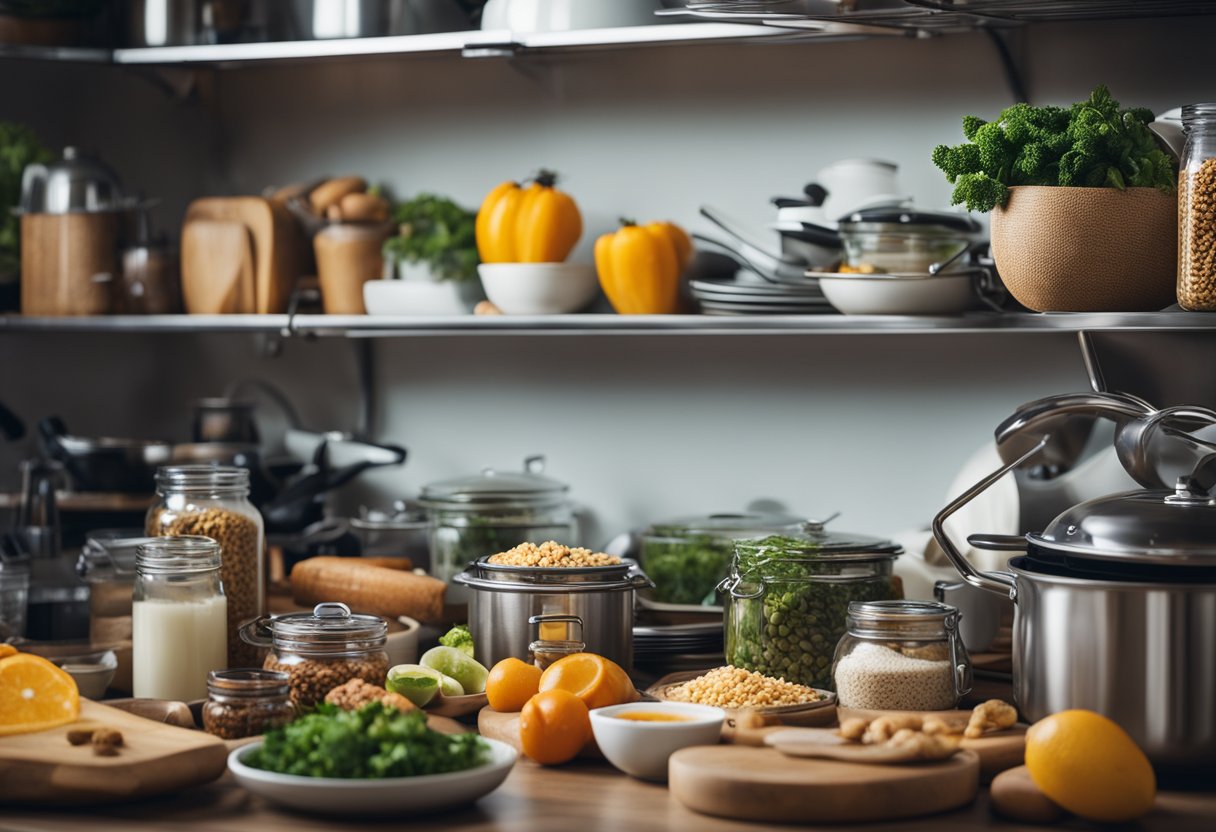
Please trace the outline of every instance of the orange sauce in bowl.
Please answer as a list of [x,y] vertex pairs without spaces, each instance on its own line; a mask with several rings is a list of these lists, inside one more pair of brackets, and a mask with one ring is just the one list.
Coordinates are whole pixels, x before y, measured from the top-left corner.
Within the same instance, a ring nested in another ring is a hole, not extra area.
[[614,718],[632,721],[647,722],[681,722],[692,721],[692,718],[684,715],[667,712],[649,711],[627,711],[625,712],[613,715]]

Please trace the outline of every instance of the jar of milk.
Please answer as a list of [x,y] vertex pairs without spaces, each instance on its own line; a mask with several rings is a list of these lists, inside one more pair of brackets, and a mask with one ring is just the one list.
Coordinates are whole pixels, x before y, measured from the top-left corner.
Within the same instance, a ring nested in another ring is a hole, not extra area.
[[135,697],[188,701],[206,698],[208,673],[212,670],[225,668],[227,655],[227,602],[220,579],[221,549],[215,540],[202,536],[178,536],[150,540],[137,548],[135,563],[136,572],[132,607],[133,693]]

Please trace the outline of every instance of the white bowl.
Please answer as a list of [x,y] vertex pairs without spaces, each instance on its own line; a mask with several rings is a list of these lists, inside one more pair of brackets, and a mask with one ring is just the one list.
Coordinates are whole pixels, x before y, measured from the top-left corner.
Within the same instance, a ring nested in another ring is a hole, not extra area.
[[105,651],[86,654],[57,657],[51,660],[73,678],[77,685],[80,695],[90,699],[98,700],[103,698],[116,673],[118,663],[116,655],[111,649]]
[[537,315],[570,313],[587,306],[596,296],[599,286],[594,265],[578,263],[484,263],[477,267],[488,299],[506,315]]
[[612,0],[608,2],[588,2],[584,0],[488,0],[482,14],[481,28],[486,30],[508,29],[516,33],[540,32],[595,28],[608,28],[641,25],[650,25],[667,22],[667,18],[658,17],[653,13],[664,6],[662,0]]
[[397,280],[371,280],[363,284],[364,305],[368,315],[393,315],[398,316],[421,315],[467,315],[470,310],[461,297],[458,285],[451,281],[432,282]]
[[[664,782],[668,775],[668,758],[676,751],[689,746],[719,744],[725,712],[719,708],[687,703],[663,702],[637,702],[591,710],[590,717],[596,743],[606,759],[619,769],[635,777]],[[620,713],[631,712],[660,712],[685,717],[686,721],[671,722],[637,721],[619,718]]]
[[517,757],[515,749],[505,743],[487,738],[490,749],[490,761],[473,769],[443,774],[379,779],[360,779],[320,778],[276,773],[250,767],[242,761],[263,744],[261,740],[234,750],[228,757],[228,767],[240,784],[251,792],[290,808],[326,814],[359,815],[382,814],[392,812],[424,812],[450,808],[467,808],[471,803],[498,788],[508,776]]
[[972,274],[910,275],[870,275],[817,273],[819,285],[826,299],[839,311],[846,314],[871,315],[949,315],[962,313],[974,305],[976,299]]

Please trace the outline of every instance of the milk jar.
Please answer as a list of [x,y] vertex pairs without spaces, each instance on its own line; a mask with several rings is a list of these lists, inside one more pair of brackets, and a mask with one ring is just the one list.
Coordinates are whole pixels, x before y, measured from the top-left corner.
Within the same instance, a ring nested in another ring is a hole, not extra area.
[[133,672],[133,692],[135,697],[188,701],[206,698],[208,672],[226,667],[227,647],[227,604],[220,579],[221,554],[220,545],[210,538],[201,536],[179,536],[150,540],[138,548],[135,561],[136,571],[132,610]]

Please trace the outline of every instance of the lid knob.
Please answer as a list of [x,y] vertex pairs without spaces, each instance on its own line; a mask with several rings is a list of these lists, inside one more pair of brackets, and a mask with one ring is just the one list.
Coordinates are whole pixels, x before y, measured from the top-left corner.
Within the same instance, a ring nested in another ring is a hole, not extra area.
[[318,618],[349,618],[351,615],[351,610],[346,604],[338,602],[325,602],[315,605],[313,612],[314,616]]

